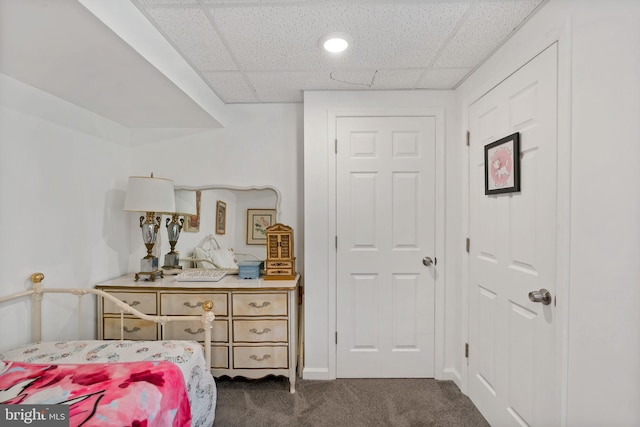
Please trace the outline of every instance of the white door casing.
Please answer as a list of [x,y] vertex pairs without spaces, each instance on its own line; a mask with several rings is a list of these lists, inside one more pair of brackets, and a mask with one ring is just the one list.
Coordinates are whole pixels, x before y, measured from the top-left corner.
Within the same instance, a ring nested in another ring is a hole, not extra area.
[[337,122],[337,179],[336,227],[339,238],[337,249],[337,377],[434,377],[435,265],[425,266],[422,259],[429,256],[435,263],[435,184],[436,118],[430,117],[338,117]]
[[[558,330],[555,301],[548,305],[530,301],[529,292],[545,288],[555,297],[557,271],[557,116],[557,45],[553,44],[469,107],[470,153],[469,225],[471,242],[469,260],[469,330],[468,395],[492,425],[503,426],[511,425],[546,426],[559,424],[554,408],[554,401],[558,399],[555,376],[557,364],[555,347]],[[484,146],[514,132],[520,132],[521,154],[521,191],[517,193],[485,196]]]

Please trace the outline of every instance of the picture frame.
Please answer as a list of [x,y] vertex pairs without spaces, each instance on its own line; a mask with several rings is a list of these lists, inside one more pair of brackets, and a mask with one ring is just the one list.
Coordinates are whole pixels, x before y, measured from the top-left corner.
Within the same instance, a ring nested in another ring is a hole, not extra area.
[[266,245],[266,229],[276,223],[276,209],[247,209],[247,230],[246,241],[247,245]]
[[485,183],[485,195],[490,195],[520,192],[520,133],[516,132],[489,144],[484,147]]
[[200,220],[201,193],[201,191],[196,191],[196,215],[184,215],[184,221],[183,230],[186,232],[199,232]]
[[226,232],[226,203],[222,201],[218,200],[216,204],[216,224],[215,233],[219,235],[224,235]]

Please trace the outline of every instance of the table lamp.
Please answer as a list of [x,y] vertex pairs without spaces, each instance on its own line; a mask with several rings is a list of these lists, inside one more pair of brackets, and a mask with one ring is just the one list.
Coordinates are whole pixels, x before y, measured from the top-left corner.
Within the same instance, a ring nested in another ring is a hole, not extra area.
[[185,215],[197,215],[196,200],[196,192],[185,190],[175,190],[175,212],[170,212],[171,218],[166,218],[166,223],[168,238],[171,248],[170,252],[165,255],[163,269],[167,270],[172,269],[180,269],[183,267],[179,265],[179,253],[174,250],[177,243],[180,233],[183,227]]
[[158,258],[153,256],[152,252],[160,225],[162,213],[175,211],[175,198],[173,181],[168,179],[155,178],[152,173],[150,177],[133,176],[129,177],[124,206],[124,211],[139,212],[145,212],[145,215],[139,218],[143,241],[147,249],[147,255],[141,260],[139,272],[135,276],[136,282],[141,277],[153,281],[158,276],[163,278],[163,272],[158,267]]

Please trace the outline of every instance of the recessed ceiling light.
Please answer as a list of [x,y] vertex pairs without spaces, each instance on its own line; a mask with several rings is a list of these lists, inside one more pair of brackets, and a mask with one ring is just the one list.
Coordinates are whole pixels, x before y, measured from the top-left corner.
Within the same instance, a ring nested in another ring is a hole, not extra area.
[[319,40],[319,44],[327,51],[333,53],[337,53],[342,52],[347,49],[352,42],[351,38],[348,34],[335,32],[334,33],[330,33],[324,36]]

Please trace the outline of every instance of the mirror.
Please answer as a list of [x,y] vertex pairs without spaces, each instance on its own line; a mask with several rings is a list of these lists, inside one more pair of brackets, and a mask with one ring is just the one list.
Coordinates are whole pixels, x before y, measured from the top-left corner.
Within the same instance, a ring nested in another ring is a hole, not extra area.
[[[176,185],[175,190],[186,190],[199,192],[199,221],[194,218],[185,218],[185,222],[176,247],[181,259],[190,257],[193,253],[195,247],[217,243],[223,248],[232,248],[240,261],[243,253],[261,259],[266,259],[266,238],[263,242],[260,238],[260,224],[258,229],[250,230],[247,236],[247,214],[264,213],[272,215],[272,223],[279,222],[280,191],[276,188],[271,186],[255,186],[247,187],[214,185],[193,187]],[[215,237],[213,243],[209,236]]]

